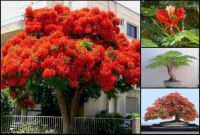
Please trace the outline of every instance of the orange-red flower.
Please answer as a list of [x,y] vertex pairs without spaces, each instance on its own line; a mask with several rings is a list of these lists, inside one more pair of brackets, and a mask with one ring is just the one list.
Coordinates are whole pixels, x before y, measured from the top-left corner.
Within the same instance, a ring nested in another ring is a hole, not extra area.
[[164,29],[164,33],[166,29],[169,28],[170,32],[171,37],[172,36],[174,35],[174,31],[173,28],[176,28],[180,33],[180,31],[177,25],[180,19],[184,18],[185,16],[185,9],[181,7],[182,8],[177,8],[174,6],[170,6],[172,5],[168,6],[167,5],[166,9],[162,10],[158,10],[156,13],[156,17],[157,17],[159,21],[163,22],[166,26],[165,30]]
[[47,68],[43,70],[45,71],[42,73],[42,77],[45,79],[47,79],[56,75],[56,71],[52,69]]

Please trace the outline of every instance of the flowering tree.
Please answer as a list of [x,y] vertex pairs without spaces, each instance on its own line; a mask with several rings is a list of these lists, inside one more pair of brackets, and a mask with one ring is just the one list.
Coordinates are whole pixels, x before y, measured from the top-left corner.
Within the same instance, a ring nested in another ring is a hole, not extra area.
[[9,88],[10,95],[16,99],[17,105],[24,108],[29,107],[33,108],[35,104],[34,99],[30,96],[32,92],[45,88],[54,89],[57,97],[63,119],[63,133],[70,133],[73,128],[73,121],[78,109],[81,100],[86,101],[90,98],[99,98],[102,89],[109,97],[114,96],[119,93],[124,93],[133,88],[133,84],[139,86],[140,82],[140,44],[139,40],[134,40],[130,43],[125,36],[125,35],[119,32],[119,19],[111,12],[102,11],[97,8],[85,8],[78,10],[70,11],[68,7],[57,5],[53,8],[43,8],[34,10],[30,7],[26,8],[25,19],[25,31],[18,34],[6,43],[2,48],[1,71],[1,89]]
[[186,98],[179,94],[180,93],[174,92],[176,93],[171,93],[168,95],[161,98],[159,98],[154,102],[153,106],[146,108],[147,112],[145,114],[145,118],[144,116],[145,121],[150,120],[159,119],[157,118],[164,119],[171,119],[174,115],[175,119],[174,122],[180,122],[182,118],[185,121],[191,121],[198,117],[198,114],[193,103],[192,103]]

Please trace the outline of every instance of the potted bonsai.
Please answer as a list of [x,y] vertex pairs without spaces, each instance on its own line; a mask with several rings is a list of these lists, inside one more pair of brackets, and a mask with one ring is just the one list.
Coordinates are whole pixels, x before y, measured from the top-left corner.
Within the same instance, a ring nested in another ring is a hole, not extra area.
[[181,83],[181,81],[177,80],[176,77],[173,72],[173,69],[181,66],[188,65],[189,65],[189,61],[190,63],[193,59],[197,59],[195,57],[187,55],[183,55],[181,52],[175,51],[169,51],[167,52],[159,55],[150,60],[151,63],[146,66],[146,68],[154,68],[163,66],[167,68],[168,74],[170,78],[169,79],[164,81],[164,86],[167,87],[180,87]]
[[171,121],[163,122],[160,123],[159,126],[168,127],[175,126],[179,126],[184,127],[189,125],[188,121],[192,121],[196,119],[194,118],[198,118],[198,114],[195,108],[194,104],[180,94],[176,92],[175,93],[171,93],[168,95],[161,98],[159,98],[154,102],[153,106],[149,107],[146,109],[147,111],[144,118],[145,121],[152,120],[160,118],[161,119],[170,119],[173,117],[175,117],[175,119]]

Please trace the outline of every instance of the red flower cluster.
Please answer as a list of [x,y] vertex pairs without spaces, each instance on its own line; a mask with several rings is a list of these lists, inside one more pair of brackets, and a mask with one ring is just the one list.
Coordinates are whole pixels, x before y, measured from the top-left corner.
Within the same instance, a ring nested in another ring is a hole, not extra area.
[[71,34],[83,37],[87,36],[101,39],[104,41],[106,41],[110,42],[115,40],[115,34],[118,34],[119,32],[119,27],[116,25],[119,25],[119,19],[112,13],[114,12],[107,12],[101,11],[97,8],[91,8],[93,9],[86,8],[82,8],[84,9],[73,11],[66,20],[64,24],[63,29],[64,33],[68,34],[69,35]]
[[64,7],[60,5],[57,5],[53,8],[55,9],[47,8],[43,8],[34,10],[30,7],[29,7],[26,9],[25,18],[26,29],[25,29],[27,33],[35,33],[39,34],[48,35],[52,32],[59,29],[62,29],[65,18],[69,15],[70,11],[68,7]]
[[172,36],[174,35],[174,31],[173,28],[176,28],[180,33],[180,30],[177,25],[180,19],[184,18],[185,16],[185,12],[184,8],[177,8],[174,6],[170,6],[172,5],[168,6],[167,6],[165,10],[158,10],[156,13],[156,17],[162,22],[166,25],[166,27],[164,31],[165,33],[166,29],[170,28],[169,29],[170,31],[170,35]]
[[118,28],[119,21],[115,15],[111,12],[104,12],[96,8],[90,9],[86,8],[74,11],[71,12],[68,8],[57,4],[53,9],[46,8],[33,10],[29,8],[26,9],[26,31],[18,34],[3,46],[2,51],[3,56],[1,60],[1,84],[2,88],[9,86],[22,87],[26,82],[27,78],[33,75],[36,71],[41,70],[42,72],[41,77],[47,79],[54,76],[67,79],[73,87],[77,87],[79,85],[79,81],[82,80],[88,83],[97,83],[102,87],[103,91],[108,92],[114,90],[115,83],[119,80],[120,74],[128,84],[135,84],[139,86],[140,82],[140,40],[133,40],[131,44],[123,33],[119,33]]
[[35,35],[48,35],[52,32],[56,30],[62,30],[66,35],[74,37],[88,38],[88,37],[106,42],[116,42],[117,39],[116,34],[119,34],[119,19],[111,12],[100,11],[98,8],[94,8],[90,9],[88,8],[84,8],[79,10],[71,11],[71,13],[69,9],[70,8],[59,5],[57,5],[53,8],[55,9],[45,8],[33,10],[30,6],[26,10],[26,31],[27,33],[31,33]]
[[175,92],[161,98],[159,98],[155,101],[153,106],[147,108],[147,111],[144,118],[146,121],[148,120],[161,118],[162,119],[170,119],[174,116],[178,116],[179,118],[184,120],[185,121],[191,121],[198,117],[198,113],[196,112],[194,104],[192,103],[186,98],[180,95],[179,93]]

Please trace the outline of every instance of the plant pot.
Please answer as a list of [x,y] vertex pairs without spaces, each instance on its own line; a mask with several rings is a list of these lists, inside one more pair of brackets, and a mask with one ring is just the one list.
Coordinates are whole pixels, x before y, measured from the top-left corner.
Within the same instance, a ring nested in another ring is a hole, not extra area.
[[188,122],[180,121],[170,121],[166,122],[162,122],[161,121],[160,126],[165,127],[185,127],[189,126],[189,123]]
[[168,81],[170,80],[165,80],[164,82],[164,86],[168,88],[174,88],[182,86],[181,85],[181,81],[176,80],[170,81],[172,80]]

